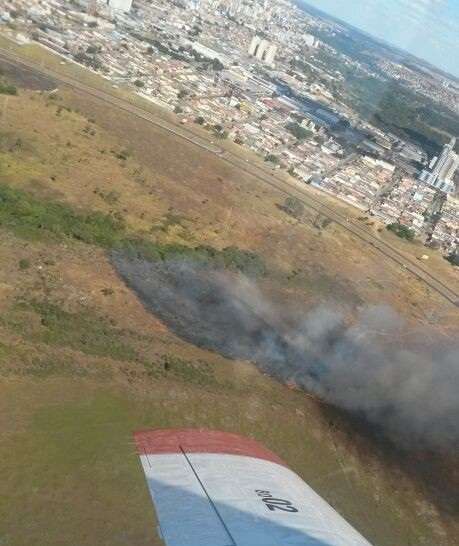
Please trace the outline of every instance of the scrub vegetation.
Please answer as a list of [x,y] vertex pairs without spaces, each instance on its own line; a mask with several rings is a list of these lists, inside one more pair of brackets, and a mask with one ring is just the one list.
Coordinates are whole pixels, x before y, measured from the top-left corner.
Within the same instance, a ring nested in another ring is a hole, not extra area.
[[411,229],[406,226],[403,225],[398,223],[392,223],[388,225],[387,224],[387,229],[392,232],[396,234],[399,238],[405,239],[409,241],[413,241],[415,237],[415,232]]
[[68,238],[107,248],[111,248],[119,242],[124,231],[124,227],[122,222],[110,216],[99,212],[77,213],[70,207],[64,204],[37,199],[26,192],[0,184],[0,226],[12,231],[18,236],[28,239],[37,239],[60,240]]
[[[162,244],[139,238],[129,237],[122,220],[109,215],[98,212],[77,213],[67,205],[55,202],[40,200],[23,191],[0,185],[0,226],[14,232],[17,236],[32,240],[37,239],[58,241],[65,239],[71,239],[99,246],[103,248],[123,250],[129,255],[153,261],[180,258],[195,261],[221,269],[228,269],[241,272],[249,276],[263,276],[267,273],[265,263],[256,253],[239,249],[233,246],[218,250],[206,245],[191,247],[180,244]],[[28,268],[24,262],[20,262],[20,269]]]

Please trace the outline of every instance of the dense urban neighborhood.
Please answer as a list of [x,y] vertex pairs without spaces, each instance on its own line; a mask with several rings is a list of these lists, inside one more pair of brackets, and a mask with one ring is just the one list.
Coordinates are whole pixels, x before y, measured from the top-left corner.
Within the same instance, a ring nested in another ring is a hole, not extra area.
[[[263,157],[271,169],[285,169],[292,176],[363,210],[363,214],[378,218],[402,237],[419,239],[448,256],[456,257],[459,239],[458,160],[455,137],[459,132],[459,80],[413,58],[406,61],[389,47],[384,56],[368,47],[362,54],[357,42],[364,39],[340,24],[285,0],[105,0],[8,0],[0,16],[2,32],[22,45],[35,41],[61,55],[64,62],[76,62],[108,79],[114,88],[128,86],[144,98],[174,113],[182,125],[200,124],[216,139],[229,139]],[[415,116],[408,107],[399,115],[400,108],[417,100]]]

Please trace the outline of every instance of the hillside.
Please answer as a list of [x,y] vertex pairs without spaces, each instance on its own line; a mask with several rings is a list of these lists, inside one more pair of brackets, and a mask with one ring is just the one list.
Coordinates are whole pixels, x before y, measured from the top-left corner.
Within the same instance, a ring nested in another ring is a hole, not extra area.
[[[0,127],[0,419],[3,494],[0,501],[0,520],[5,545],[159,544],[154,532],[153,513],[131,438],[132,430],[145,427],[200,426],[220,428],[254,436],[280,455],[375,545],[453,545],[458,530],[453,498],[458,476],[450,473],[456,462],[451,454],[396,446],[384,439],[378,428],[296,387],[302,382],[297,369],[286,386],[272,378],[280,369],[264,368],[254,338],[232,337],[235,346],[214,342],[223,329],[199,323],[199,317],[161,300],[175,277],[160,269],[160,281],[151,293],[122,267],[143,259],[152,264],[197,264],[211,275],[195,285],[213,310],[212,275],[228,284],[242,273],[249,278],[249,292],[237,292],[244,305],[280,336],[323,303],[342,315],[344,324],[352,323],[368,306],[386,304],[408,325],[391,333],[389,344],[411,343],[422,350],[454,338],[459,328],[457,308],[340,227],[306,210],[301,223],[283,211],[284,195],[207,152],[121,110],[65,88],[51,94],[52,82],[32,82],[18,71],[7,76],[20,90],[5,102]],[[449,285],[458,285],[455,271],[446,261],[432,255],[432,269]],[[429,336],[413,334],[421,327]],[[416,246],[405,251],[417,255]]]

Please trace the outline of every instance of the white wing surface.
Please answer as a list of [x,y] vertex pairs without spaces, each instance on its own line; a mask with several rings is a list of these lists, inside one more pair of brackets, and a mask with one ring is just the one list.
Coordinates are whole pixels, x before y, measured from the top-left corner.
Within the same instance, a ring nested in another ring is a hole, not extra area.
[[361,535],[274,454],[256,442],[234,434],[204,430],[153,430],[134,433],[135,440],[157,515],[163,540],[167,546],[372,546]]

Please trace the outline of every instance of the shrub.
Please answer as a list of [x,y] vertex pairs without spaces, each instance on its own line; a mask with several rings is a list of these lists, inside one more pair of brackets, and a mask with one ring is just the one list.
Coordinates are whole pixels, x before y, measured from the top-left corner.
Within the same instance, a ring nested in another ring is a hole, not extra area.
[[[190,247],[180,244],[162,244],[140,238],[128,237],[122,218],[97,212],[77,212],[67,205],[48,201],[42,201],[24,191],[13,189],[0,183],[0,226],[10,230],[20,237],[35,240],[46,238],[60,240],[68,238],[105,248],[123,252],[129,257],[146,259],[150,261],[172,259],[188,259],[211,267],[239,271],[249,276],[265,276],[266,268],[263,259],[253,252],[232,246],[219,250],[209,246],[202,245],[195,247]],[[26,268],[26,262],[21,266],[22,261],[18,264],[21,269]]]
[[37,301],[29,303],[20,304],[18,309],[30,310],[38,314],[40,318],[41,330],[33,334],[34,338],[49,345],[66,346],[90,355],[104,357],[108,357],[118,360],[137,360],[136,350],[123,341],[121,331],[113,326],[105,319],[86,309],[78,312],[69,312],[55,304],[43,301]]
[[225,267],[232,270],[240,271],[248,276],[255,277],[266,276],[266,267],[264,261],[256,253],[246,250],[242,250],[233,246],[224,248],[221,252],[221,256]]
[[112,288],[108,287],[101,289],[101,293],[105,296],[110,296],[114,294],[114,290]]
[[0,226],[4,227],[25,238],[32,239],[39,239],[45,237],[50,237],[57,240],[67,237],[107,248],[114,246],[121,238],[124,232],[124,226],[122,222],[100,212],[78,213],[67,205],[48,201],[41,201],[25,192],[11,188],[0,183]]
[[304,205],[298,198],[294,197],[287,197],[284,202],[283,209],[290,215],[298,219],[302,217],[304,213]]
[[15,96],[19,93],[17,93],[17,88],[13,85],[4,82],[0,82],[0,94]]
[[399,223],[392,223],[388,225],[387,224],[386,229],[393,232],[394,233],[399,237],[405,239],[409,241],[413,241],[415,237],[415,231],[411,229],[406,226]]
[[214,60],[213,58],[211,65],[213,70],[216,71],[220,71],[224,69],[225,68],[223,64],[219,59],[215,58]]
[[267,154],[265,158],[265,161],[274,163],[275,164],[280,164],[280,160],[279,157],[273,154]]
[[311,136],[312,134],[311,132],[300,125],[296,122],[291,122],[286,124],[286,129],[294,136],[299,140],[303,140]]
[[455,251],[455,252],[450,253],[446,258],[452,265],[457,266],[459,267],[459,251]]
[[266,275],[266,266],[263,259],[255,253],[247,250],[242,250],[236,247],[232,246],[219,250],[209,246],[204,245],[200,245],[196,247],[188,247],[184,245],[176,244],[160,244],[140,239],[131,239],[123,242],[118,248],[131,257],[149,260],[149,261],[183,259],[203,264],[216,269],[227,269],[233,271],[238,271],[250,277],[258,277]]
[[122,149],[119,151],[113,150],[111,151],[114,156],[118,159],[123,161],[127,160],[130,155],[130,154],[129,150],[123,149]]

